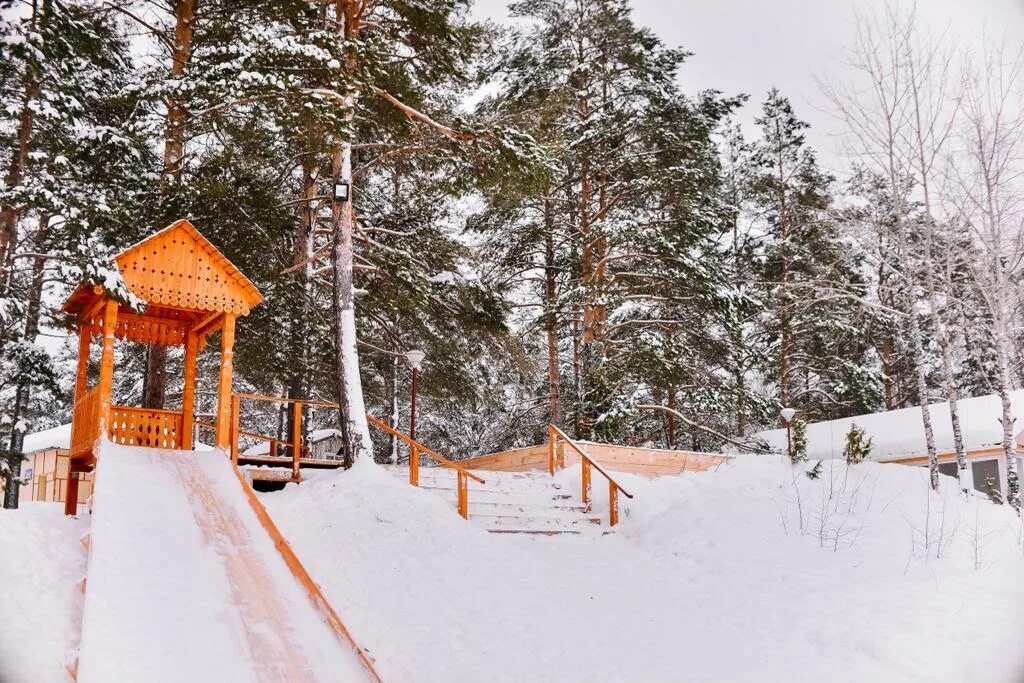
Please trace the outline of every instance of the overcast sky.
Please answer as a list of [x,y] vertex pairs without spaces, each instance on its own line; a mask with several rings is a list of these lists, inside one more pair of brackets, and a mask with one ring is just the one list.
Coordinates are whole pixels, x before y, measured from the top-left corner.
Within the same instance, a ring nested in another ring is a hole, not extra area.
[[[852,40],[854,11],[881,10],[886,0],[632,0],[637,23],[653,28],[668,46],[680,46],[696,54],[680,70],[679,79],[686,92],[709,88],[752,96],[739,120],[749,123],[768,89],[776,86],[792,100],[798,115],[812,124],[811,142],[820,149],[823,161],[835,171],[841,162],[837,154],[839,129],[814,78],[843,78],[842,51]],[[922,25],[935,35],[946,33],[969,45],[979,45],[984,31],[994,38],[1005,36],[1010,47],[1024,44],[1024,0],[919,0],[917,4]],[[504,0],[477,0],[475,15],[500,21],[507,17]]]

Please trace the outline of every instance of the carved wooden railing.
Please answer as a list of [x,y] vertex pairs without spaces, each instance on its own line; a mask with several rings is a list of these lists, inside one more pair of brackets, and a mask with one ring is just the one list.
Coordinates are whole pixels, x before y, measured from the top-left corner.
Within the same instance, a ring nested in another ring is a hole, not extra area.
[[407,435],[368,414],[367,419],[370,423],[407,443],[410,448],[410,475],[409,480],[411,485],[418,486],[419,460],[419,453],[421,452],[438,461],[443,466],[457,471],[458,512],[463,518],[468,519],[468,478],[484,485],[485,480],[432,450],[412,439]]
[[90,453],[96,440],[100,434],[100,397],[98,384],[88,391],[76,401],[73,409],[72,426],[72,431],[70,443],[70,457],[77,457]]
[[114,443],[139,447],[174,449],[180,448],[184,437],[182,433],[182,412],[160,409],[112,406],[110,424],[108,428],[108,436]]
[[559,468],[565,467],[564,448],[566,444],[579,455],[581,464],[582,498],[587,512],[591,511],[591,470],[595,469],[608,480],[610,525],[614,527],[619,521],[618,498],[619,491],[629,499],[634,497],[618,484],[591,456],[560,429],[553,425],[549,425],[549,440],[548,447],[549,471],[553,476],[557,464]]

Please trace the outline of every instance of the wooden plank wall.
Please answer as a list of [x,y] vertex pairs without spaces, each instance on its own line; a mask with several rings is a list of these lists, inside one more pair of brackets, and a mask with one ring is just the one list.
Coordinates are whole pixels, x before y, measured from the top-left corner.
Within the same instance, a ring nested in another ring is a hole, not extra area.
[[[48,502],[65,502],[69,465],[68,451],[63,449],[49,449],[30,454],[27,462],[23,464],[23,468],[31,466],[33,471],[30,484],[22,485],[21,492],[25,500]],[[86,503],[92,492],[93,473],[80,473],[78,500],[80,504]]]
[[[650,477],[672,475],[685,471],[703,471],[715,468],[728,459],[727,455],[581,442],[591,457],[609,470],[632,473]],[[515,449],[459,461],[460,465],[474,470],[511,471],[543,470],[548,468],[548,444]],[[578,463],[578,457],[571,448],[565,448],[566,465]]]
[[544,469],[548,469],[548,447],[546,443],[541,445],[514,449],[458,461],[458,464],[469,469],[497,471],[524,471]]

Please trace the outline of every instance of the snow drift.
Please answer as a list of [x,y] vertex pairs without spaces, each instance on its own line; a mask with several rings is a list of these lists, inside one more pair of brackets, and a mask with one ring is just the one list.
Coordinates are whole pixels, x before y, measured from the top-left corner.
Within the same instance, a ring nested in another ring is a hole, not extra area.
[[[625,506],[622,524],[610,535],[604,526],[583,537],[511,537],[490,535],[457,517],[451,502],[414,488],[367,462],[348,472],[326,473],[262,498],[280,527],[366,649],[372,653],[385,680],[454,681],[882,680],[1020,681],[1024,671],[1018,633],[1024,624],[1024,575],[1019,520],[1011,510],[981,498],[959,499],[953,480],[944,478],[942,493],[931,493],[924,470],[895,465],[826,463],[819,480],[775,457],[739,457],[717,471],[648,480],[622,474],[622,482],[636,497]],[[574,468],[557,474],[575,491],[580,471]]]

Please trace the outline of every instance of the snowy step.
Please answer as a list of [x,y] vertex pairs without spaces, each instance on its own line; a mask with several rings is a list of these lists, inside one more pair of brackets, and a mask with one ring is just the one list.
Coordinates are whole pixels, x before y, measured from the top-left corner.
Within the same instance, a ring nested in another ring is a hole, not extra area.
[[[602,518],[587,513],[585,507],[575,494],[557,482],[545,471],[511,472],[481,471],[473,473],[485,480],[483,484],[473,480],[468,480],[469,521],[490,532],[548,535],[577,534],[601,524]],[[419,471],[419,488],[441,497],[453,505],[457,496],[458,476],[454,469],[441,467],[421,467]],[[408,466],[388,466],[393,475],[404,480],[408,480],[409,472]]]

